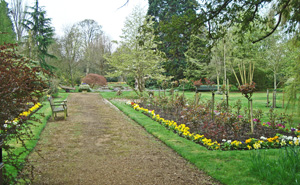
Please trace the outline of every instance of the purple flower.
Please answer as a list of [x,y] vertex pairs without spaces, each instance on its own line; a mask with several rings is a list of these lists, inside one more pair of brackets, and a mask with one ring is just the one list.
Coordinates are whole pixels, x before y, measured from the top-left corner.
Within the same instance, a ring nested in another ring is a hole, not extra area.
[[294,132],[297,130],[295,128],[291,128],[291,131]]
[[258,122],[259,120],[255,118],[256,119],[253,119],[254,122]]
[[281,124],[278,124],[277,127],[285,128],[285,126]]
[[268,123],[266,124],[270,126],[272,124],[270,122],[266,122]]
[[238,118],[242,118],[243,116],[242,115],[238,115]]

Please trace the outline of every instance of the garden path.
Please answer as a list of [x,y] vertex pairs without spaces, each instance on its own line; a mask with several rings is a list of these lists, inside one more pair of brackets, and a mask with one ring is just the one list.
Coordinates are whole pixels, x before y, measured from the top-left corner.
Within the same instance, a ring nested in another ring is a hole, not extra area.
[[176,184],[219,184],[209,176],[197,169],[160,141],[149,134],[140,126],[132,121],[111,105],[103,100],[99,94],[95,93],[71,93],[68,98],[68,106],[69,116],[66,121],[63,120],[49,121],[42,134],[36,148],[39,152],[41,156],[34,152],[31,154],[30,159],[35,164],[35,180],[33,184],[49,184],[53,185],[58,184],[82,184],[86,185],[91,184]]

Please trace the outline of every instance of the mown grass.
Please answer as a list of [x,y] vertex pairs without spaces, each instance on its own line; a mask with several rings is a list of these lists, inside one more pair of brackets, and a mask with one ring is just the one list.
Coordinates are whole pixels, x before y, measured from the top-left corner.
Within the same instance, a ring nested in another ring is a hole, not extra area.
[[[40,137],[40,135],[46,125],[46,124],[48,120],[51,116],[51,110],[50,105],[48,101],[42,102],[42,106],[37,112],[32,115],[32,117],[39,120],[41,122],[33,121],[28,121],[33,124],[30,126],[32,132],[33,138],[25,141],[26,146],[28,150],[26,152],[26,149],[19,144],[16,140],[10,140],[9,143],[10,145],[15,147],[14,153],[19,154],[23,152],[24,152],[18,159],[18,164],[23,164],[28,155],[32,152],[38,141]],[[7,163],[6,165],[4,160],[5,168],[7,169],[8,173],[12,174],[16,178],[19,172],[15,170],[16,169],[11,166],[10,167]],[[59,97],[57,100],[62,100],[66,99],[69,94],[67,93],[61,93],[60,92]],[[8,154],[4,151],[3,150],[3,155],[7,155]]]
[[237,184],[286,184],[287,181],[290,184],[298,184],[297,179],[300,177],[299,168],[300,163],[299,158],[299,149],[293,150],[287,149],[288,152],[283,152],[284,149],[262,149],[258,151],[254,150],[246,151],[248,150],[224,151],[211,151],[200,145],[179,136],[168,130],[164,127],[143,114],[135,110],[131,107],[119,101],[111,100],[112,103],[128,116],[146,129],[150,133],[164,142],[164,143],[190,162],[217,180],[224,184],[228,184],[232,185]]
[[101,92],[101,96],[106,99],[114,99],[112,98],[125,99],[134,100],[139,98],[137,94],[133,91],[122,91],[122,94],[118,96],[117,97],[117,92]]

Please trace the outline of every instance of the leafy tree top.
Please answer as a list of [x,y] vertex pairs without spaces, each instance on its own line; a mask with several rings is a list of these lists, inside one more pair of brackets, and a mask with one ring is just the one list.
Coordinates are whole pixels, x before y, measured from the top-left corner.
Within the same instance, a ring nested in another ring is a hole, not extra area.
[[201,24],[206,23],[209,29],[209,33],[212,38],[223,36],[224,32],[227,27],[238,24],[240,27],[239,33],[259,28],[262,32],[262,35],[251,41],[254,43],[262,40],[266,38],[272,34],[281,26],[288,32],[293,32],[299,30],[300,15],[299,0],[216,0],[202,0],[200,4],[200,11],[196,22],[201,25]]

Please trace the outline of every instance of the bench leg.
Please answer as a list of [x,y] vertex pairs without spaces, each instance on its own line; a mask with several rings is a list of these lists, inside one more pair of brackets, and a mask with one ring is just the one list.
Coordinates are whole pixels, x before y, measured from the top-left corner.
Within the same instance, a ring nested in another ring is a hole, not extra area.
[[54,113],[52,113],[52,119],[54,122]]
[[63,111],[65,112],[64,117],[65,121],[66,120],[67,114],[67,110]]

